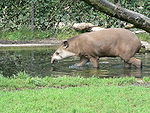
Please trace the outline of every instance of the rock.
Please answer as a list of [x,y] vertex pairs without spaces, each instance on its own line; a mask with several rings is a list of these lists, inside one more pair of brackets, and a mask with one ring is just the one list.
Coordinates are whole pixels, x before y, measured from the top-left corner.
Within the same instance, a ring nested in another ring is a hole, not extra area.
[[72,27],[76,30],[80,30],[80,31],[84,30],[91,31],[99,31],[104,29],[106,29],[101,27],[91,24],[93,23],[75,23]]
[[141,78],[136,78],[137,83],[141,83],[140,84],[144,83],[144,80]]
[[139,9],[143,9],[145,8],[141,6],[139,7],[137,8]]
[[56,23],[55,26],[55,27],[62,28],[66,26],[66,24],[62,22],[58,22],[60,23]]
[[150,43],[145,41],[141,41],[143,49],[144,47],[145,49],[145,50],[150,52]]
[[80,30],[80,31],[84,30],[88,30],[92,28],[93,27],[94,27],[96,26],[91,23],[75,23],[72,27],[76,30]]
[[106,28],[98,27],[93,27],[92,26],[91,31],[97,31],[104,30]]
[[128,24],[124,26],[126,27],[125,28],[127,29],[134,28],[134,25],[132,24]]
[[141,33],[145,33],[147,31],[140,30],[142,31],[134,31],[135,34]]

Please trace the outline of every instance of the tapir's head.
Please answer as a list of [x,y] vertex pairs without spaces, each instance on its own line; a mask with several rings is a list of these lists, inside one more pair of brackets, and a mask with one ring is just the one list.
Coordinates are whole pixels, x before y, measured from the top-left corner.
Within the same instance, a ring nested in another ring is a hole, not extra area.
[[55,52],[52,56],[51,61],[51,63],[55,63],[54,62],[68,57],[75,56],[75,53],[73,53],[70,51],[68,51],[69,45],[68,41],[64,41],[62,44]]

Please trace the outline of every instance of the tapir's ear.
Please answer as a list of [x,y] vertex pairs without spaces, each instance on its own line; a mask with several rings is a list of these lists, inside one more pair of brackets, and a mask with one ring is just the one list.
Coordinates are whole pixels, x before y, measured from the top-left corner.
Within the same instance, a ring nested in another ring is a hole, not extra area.
[[70,47],[69,46],[69,44],[67,40],[63,41],[63,44],[64,48]]

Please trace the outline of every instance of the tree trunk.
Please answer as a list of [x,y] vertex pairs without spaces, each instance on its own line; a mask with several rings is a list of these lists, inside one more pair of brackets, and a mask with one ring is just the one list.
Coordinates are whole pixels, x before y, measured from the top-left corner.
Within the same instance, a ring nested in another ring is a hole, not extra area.
[[147,17],[139,13],[123,8],[118,5],[112,4],[114,3],[109,2],[106,0],[81,0],[84,1],[91,5],[97,9],[109,15],[117,18],[124,21],[131,23],[135,25],[135,27],[140,28],[150,33],[150,18]]
[[34,32],[35,28],[35,4],[32,0],[31,5],[31,24],[32,32]]

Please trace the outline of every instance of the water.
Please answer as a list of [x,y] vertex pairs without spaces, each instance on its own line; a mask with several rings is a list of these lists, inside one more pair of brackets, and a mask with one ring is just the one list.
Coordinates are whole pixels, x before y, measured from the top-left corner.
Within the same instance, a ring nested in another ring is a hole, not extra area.
[[91,67],[93,66],[89,63],[83,67],[79,68],[76,68],[72,66],[74,64],[80,61],[79,60],[78,58],[69,58],[52,65],[50,62],[51,56],[54,52],[56,48],[57,47],[49,47],[39,48],[35,47],[37,48],[22,48],[18,49],[16,48],[4,49],[0,49],[0,74],[4,75],[5,76],[12,76],[17,73],[21,71],[24,71],[32,76],[38,76],[42,77],[47,76],[54,76],[54,77],[67,75],[68,76],[77,76],[90,77],[94,76],[99,77],[111,77],[118,76],[116,77],[130,76],[134,76],[138,77],[145,76],[150,76],[150,53],[144,54],[137,54],[136,57],[142,60],[143,64],[143,68],[142,71],[133,67],[130,69],[124,68],[123,64],[124,64],[122,60],[118,57],[119,58],[101,58],[100,61],[99,66],[100,64],[100,69],[95,69]]

